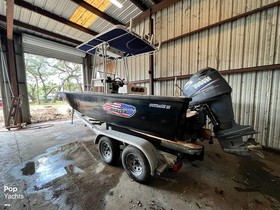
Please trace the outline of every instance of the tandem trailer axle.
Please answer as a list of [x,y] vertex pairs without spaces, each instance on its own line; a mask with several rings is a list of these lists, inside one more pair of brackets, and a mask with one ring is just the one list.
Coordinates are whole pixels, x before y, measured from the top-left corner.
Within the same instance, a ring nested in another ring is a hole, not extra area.
[[146,139],[144,134],[140,137],[139,135],[135,135],[115,130],[109,125],[104,126],[105,123],[89,118],[76,111],[74,111],[75,116],[82,120],[85,125],[95,133],[96,137],[94,142],[98,147],[101,159],[106,163],[113,166],[121,158],[123,167],[130,178],[140,183],[144,183],[148,181],[151,176],[163,174],[161,173],[168,168],[178,172],[182,166],[182,151],[187,154],[192,155],[203,155],[203,146],[195,144],[179,142],[173,142],[169,140],[155,137],[154,141],[149,141],[152,137],[146,133]]

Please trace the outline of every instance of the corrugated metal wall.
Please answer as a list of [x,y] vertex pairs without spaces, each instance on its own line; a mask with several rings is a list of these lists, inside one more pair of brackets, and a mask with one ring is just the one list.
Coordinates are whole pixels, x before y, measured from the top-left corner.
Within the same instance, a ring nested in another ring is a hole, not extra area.
[[255,136],[257,141],[263,145],[270,147],[276,148],[280,149],[280,82],[280,69],[276,70],[272,70],[260,72],[236,74],[230,75],[226,75],[225,78],[229,83],[233,90],[232,95],[232,99],[235,116],[236,121],[241,124],[248,124],[253,126],[260,133]]
[[[193,31],[212,24],[237,16],[241,14],[279,1],[274,0],[184,0],[160,11],[153,15],[156,40],[162,42],[161,50],[155,56],[155,78],[193,74],[200,69],[208,66],[221,70],[229,70],[267,65],[280,64],[280,8],[279,4],[268,9],[251,14],[198,32]],[[225,77],[233,89],[232,95],[236,121],[242,124],[251,124],[260,132],[256,137],[257,141],[266,146],[280,149],[280,86],[279,82],[280,76],[280,69],[276,69],[258,72],[242,73],[225,75]],[[130,78],[133,81],[149,79],[149,58],[146,56],[129,60]],[[155,95],[174,95],[179,93],[174,86],[174,81],[157,81],[155,84]],[[147,34],[149,21],[147,20],[136,26],[135,31],[139,33],[144,26]],[[170,42],[165,42],[168,40],[189,32],[190,34]],[[182,87],[187,80],[178,80],[178,84]],[[148,87],[148,83],[143,84]]]
[[[279,51],[280,45],[278,40],[280,35],[279,28],[280,9],[277,6],[272,8],[219,26],[208,29],[163,45],[160,51],[156,57],[156,77],[170,76],[195,73],[199,69],[209,66],[223,70],[227,70],[252,66],[258,66],[279,63]],[[163,42],[177,36],[226,19],[267,4],[267,1],[225,0],[185,0],[176,4],[157,13],[155,17],[156,40]]]

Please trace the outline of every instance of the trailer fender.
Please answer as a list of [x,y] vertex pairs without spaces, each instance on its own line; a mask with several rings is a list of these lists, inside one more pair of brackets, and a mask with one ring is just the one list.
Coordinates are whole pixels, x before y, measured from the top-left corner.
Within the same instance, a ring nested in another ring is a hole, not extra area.
[[119,140],[117,141],[123,142],[129,145],[131,145],[137,148],[143,152],[147,159],[149,163],[151,171],[151,175],[154,176],[156,170],[160,164],[160,156],[153,144],[146,140],[142,138],[131,135],[117,131],[113,130],[106,130],[101,132],[100,132],[97,136],[95,140],[95,144],[98,144],[99,141],[102,136],[106,136],[112,139]]

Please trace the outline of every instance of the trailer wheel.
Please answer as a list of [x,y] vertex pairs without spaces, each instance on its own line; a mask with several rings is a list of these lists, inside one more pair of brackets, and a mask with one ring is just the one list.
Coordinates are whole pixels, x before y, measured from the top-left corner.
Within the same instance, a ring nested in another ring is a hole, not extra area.
[[136,181],[140,183],[144,183],[148,181],[150,177],[150,170],[151,172],[150,166],[146,157],[139,149],[133,146],[129,145],[130,146],[125,147],[122,154],[122,164],[125,170],[129,177]]
[[99,147],[99,153],[102,160],[106,163],[110,165],[114,165],[119,159],[120,153],[119,145],[118,145],[117,141],[111,139],[105,136],[104,136],[100,138],[99,144],[98,149]]

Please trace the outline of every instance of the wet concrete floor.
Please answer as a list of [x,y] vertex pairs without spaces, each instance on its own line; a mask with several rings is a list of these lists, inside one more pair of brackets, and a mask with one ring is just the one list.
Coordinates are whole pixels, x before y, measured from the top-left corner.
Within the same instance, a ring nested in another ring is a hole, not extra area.
[[147,185],[142,185],[130,180],[122,168],[121,163],[116,166],[109,166],[102,163],[99,157],[97,147],[93,144],[94,134],[77,119],[72,125],[69,121],[65,121],[31,125],[24,129],[16,131],[0,130],[0,148],[1,178],[0,182],[2,190],[0,198],[0,209],[86,209],[152,209],[156,210],[171,209],[274,209],[280,209],[280,154],[263,151],[252,151],[252,158],[240,158],[223,152],[217,144],[211,145],[205,144],[205,161],[186,162],[179,173],[167,172],[159,177],[153,177]]

